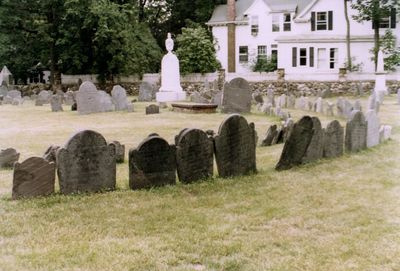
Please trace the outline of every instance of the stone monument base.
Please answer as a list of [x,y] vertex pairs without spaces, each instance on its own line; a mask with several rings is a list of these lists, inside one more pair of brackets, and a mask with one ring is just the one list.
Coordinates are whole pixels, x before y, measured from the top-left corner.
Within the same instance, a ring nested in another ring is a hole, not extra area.
[[216,113],[216,110],[218,106],[217,104],[212,104],[192,103],[172,103],[171,105],[173,109],[173,111],[179,112],[190,113]]
[[177,92],[173,91],[161,91],[156,93],[156,101],[158,102],[162,102],[181,101],[185,101],[186,99],[186,92],[181,91]]

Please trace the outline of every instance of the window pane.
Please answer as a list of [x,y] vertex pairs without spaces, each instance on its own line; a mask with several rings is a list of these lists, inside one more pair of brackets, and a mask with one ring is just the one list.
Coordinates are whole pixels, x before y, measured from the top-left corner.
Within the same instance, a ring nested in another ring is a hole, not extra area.
[[280,20],[279,19],[279,15],[277,14],[273,14],[272,19],[272,31],[275,32],[279,32],[280,30],[279,24]]

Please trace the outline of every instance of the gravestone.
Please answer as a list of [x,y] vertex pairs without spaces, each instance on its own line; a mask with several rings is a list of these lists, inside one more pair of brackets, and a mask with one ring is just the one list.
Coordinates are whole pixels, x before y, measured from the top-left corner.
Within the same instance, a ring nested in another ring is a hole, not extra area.
[[287,107],[290,108],[295,108],[296,101],[296,97],[292,94],[288,96],[287,103]]
[[15,163],[14,170],[13,179],[12,198],[15,199],[26,198],[30,198],[42,196],[46,196],[50,194],[54,193],[55,181],[55,163],[50,163],[42,158],[36,157],[31,157],[21,163]]
[[312,139],[314,133],[313,129],[314,123],[312,118],[308,116],[304,116],[304,117],[294,124],[291,133],[286,141],[279,161],[275,168],[277,170],[285,170],[301,164],[309,146]]
[[96,112],[110,112],[114,111],[114,106],[113,101],[110,95],[104,91],[103,90],[99,90],[98,92],[97,90],[98,100],[98,111]]
[[353,110],[362,111],[362,108],[360,100],[356,100],[353,107]]
[[57,152],[60,148],[60,146],[52,145],[45,151],[45,152],[42,158],[47,161],[50,162],[56,162],[57,156]]
[[219,174],[221,177],[238,176],[248,174],[252,172],[256,172],[256,133],[254,123],[249,124],[245,118],[237,114],[234,114],[227,117],[220,125],[218,135],[214,136],[215,148],[215,155]]
[[344,129],[337,120],[333,120],[335,121],[330,122],[327,127],[324,131],[324,140],[323,153],[323,157],[328,158],[334,158],[343,155],[344,149]]
[[75,102],[75,96],[73,91],[70,90],[66,92],[64,96],[65,96],[65,104],[68,106],[72,106]]
[[213,162],[214,146],[213,142],[204,131],[197,129],[184,129],[177,139],[176,152],[177,169],[179,180],[183,183],[189,183],[208,178],[213,176]]
[[282,129],[282,142],[286,142],[286,141],[288,138],[294,125],[294,123],[293,119],[289,118],[285,121],[285,122]]
[[12,91],[8,91],[7,96],[11,97],[13,99],[22,99],[21,91],[17,90],[10,90]]
[[272,104],[268,102],[264,103],[260,108],[260,110],[261,112],[266,114],[269,115],[272,108]]
[[80,85],[79,89],[80,90],[76,92],[76,96],[77,110],[80,114],[89,114],[94,113],[101,112],[100,103],[100,99],[101,97],[98,92],[96,87],[92,82],[86,81]]
[[274,90],[272,86],[271,85],[268,87],[267,94],[267,102],[271,104],[272,104],[273,107],[275,107],[275,103]]
[[318,113],[322,114],[324,113],[323,104],[323,100],[320,96],[319,99],[318,97],[315,103],[315,111]]
[[347,122],[346,126],[345,143],[345,147],[346,151],[351,152],[356,152],[366,148],[367,146],[367,123],[362,112],[358,111],[353,114],[351,120]]
[[45,104],[49,104],[50,103],[50,99],[52,94],[50,91],[42,90],[38,95],[36,99],[35,104],[37,106],[41,106]]
[[264,102],[264,100],[262,94],[258,92],[256,92],[252,94],[252,97],[256,104],[263,104]]
[[302,160],[302,163],[307,163],[315,161],[320,159],[323,157],[324,139],[324,133],[321,124],[320,120],[316,117],[312,117],[313,127],[312,129],[313,131],[310,143],[309,144]]
[[6,82],[4,81],[2,81],[0,88],[0,96],[4,96],[3,97],[7,96],[8,91],[8,87]]
[[146,106],[145,110],[146,114],[146,115],[153,114],[158,114],[160,113],[159,108],[159,106],[152,104],[153,105]]
[[169,145],[167,141],[157,135],[152,135],[147,138],[135,149],[131,149],[129,153],[129,185],[131,189],[139,189],[172,184],[170,185],[176,184],[176,149],[175,145]]
[[286,94],[281,94],[283,95],[279,96],[277,104],[277,107],[286,108],[287,106],[287,99]]
[[11,168],[15,165],[13,164],[18,161],[20,156],[20,153],[16,153],[18,152],[14,149],[12,148],[6,148],[8,149],[1,150],[0,153],[0,168]]
[[115,149],[113,145],[108,145],[104,137],[100,134],[94,131],[86,130],[76,134],[67,141],[66,146],[58,150],[57,157],[57,161],[58,167],[57,171],[59,180],[61,193],[66,194],[81,192],[97,192],[105,190],[111,190],[115,188],[116,180],[116,164]]
[[277,125],[271,125],[268,130],[266,134],[264,139],[262,141],[260,146],[271,146],[272,144],[273,139],[277,136],[278,131],[277,129]]
[[114,146],[115,149],[116,163],[124,163],[125,157],[125,145],[122,144],[118,141],[113,141],[109,144],[113,146]]
[[377,99],[376,101],[376,96],[374,93],[370,95],[368,99],[368,110],[374,110],[376,109]]
[[391,137],[391,135],[392,127],[388,125],[382,125],[380,128],[379,132],[380,138],[380,143],[384,142],[385,141],[390,139]]
[[219,106],[218,107],[219,109],[222,105],[222,93],[220,90],[219,92],[213,93],[212,96],[211,100],[211,104],[215,104]]
[[306,109],[308,102],[304,96],[301,96],[298,101],[298,109],[302,110],[306,110]]
[[190,101],[196,103],[208,103],[208,100],[202,96],[201,95],[199,92],[196,91],[192,93],[189,98],[190,98]]
[[52,112],[59,112],[63,111],[62,102],[62,96],[58,95],[52,95],[50,100],[51,108]]
[[400,89],[398,89],[397,94],[397,104],[400,104]]
[[334,116],[334,104],[330,102],[327,102],[326,105],[326,114],[329,116]]
[[119,85],[115,85],[117,86],[114,86],[111,92],[112,98],[112,100],[115,106],[115,111],[128,111],[129,109],[129,103],[127,97],[126,90]]
[[344,114],[345,108],[344,99],[341,97],[340,96],[337,100],[336,104],[337,112],[338,116],[342,117],[346,114]]
[[379,118],[377,114],[374,110],[369,110],[366,114],[365,119],[366,117],[367,125],[367,148],[372,147],[378,145],[380,140],[379,132],[380,126],[380,122]]
[[22,105],[24,103],[24,99],[20,98],[13,98],[12,103],[12,105],[19,106],[17,105]]
[[147,82],[142,82],[139,87],[139,92],[138,101],[143,102],[148,102],[152,101],[155,97],[155,88],[151,83]]
[[229,82],[225,83],[222,97],[222,113],[246,113],[250,112],[251,108],[251,102],[252,96],[250,86],[246,80],[242,78],[235,78]]
[[349,119],[352,117],[352,112],[354,109],[353,105],[346,99],[344,101],[344,106],[343,113],[346,118]]

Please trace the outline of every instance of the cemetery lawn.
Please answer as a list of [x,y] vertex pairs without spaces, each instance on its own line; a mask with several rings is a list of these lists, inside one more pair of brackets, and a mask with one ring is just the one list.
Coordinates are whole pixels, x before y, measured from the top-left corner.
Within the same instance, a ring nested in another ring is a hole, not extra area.
[[[11,201],[12,170],[0,170],[0,270],[400,270],[400,106],[395,104],[395,96],[385,100],[385,105],[381,107],[381,123],[393,125],[392,140],[371,149],[336,159],[326,160],[281,172],[274,170],[283,146],[257,147],[257,160],[258,174],[231,179],[214,178],[196,184],[171,186],[149,190],[131,191],[128,187],[128,162],[117,166],[117,191],[87,195],[64,196],[59,194],[43,199]],[[50,144],[63,145],[74,132],[84,129],[93,129],[103,134],[108,141],[117,140],[126,145],[127,149],[136,147],[149,133],[157,132],[171,143],[182,128],[190,127],[217,130],[226,114],[200,115],[177,113],[164,109],[160,115],[144,115],[145,102],[135,104],[135,113],[105,113],[81,116],[74,112],[51,113],[50,106],[36,107],[30,101],[20,107],[8,105],[0,106],[0,148],[13,147],[21,153],[20,162],[31,156],[41,156]],[[255,123],[259,138],[263,136],[269,126],[279,120],[257,113],[245,115],[246,119]],[[296,120],[310,112],[289,110]],[[324,127],[332,118],[320,116]]]

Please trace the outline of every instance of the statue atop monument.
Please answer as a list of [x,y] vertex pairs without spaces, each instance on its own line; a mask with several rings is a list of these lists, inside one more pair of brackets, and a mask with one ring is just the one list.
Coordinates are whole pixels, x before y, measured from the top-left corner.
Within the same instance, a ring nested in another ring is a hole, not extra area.
[[168,53],[171,53],[173,51],[174,47],[174,42],[172,38],[171,37],[171,33],[168,33],[167,36],[167,38],[165,42],[166,50],[167,48]]

